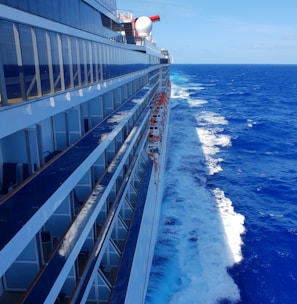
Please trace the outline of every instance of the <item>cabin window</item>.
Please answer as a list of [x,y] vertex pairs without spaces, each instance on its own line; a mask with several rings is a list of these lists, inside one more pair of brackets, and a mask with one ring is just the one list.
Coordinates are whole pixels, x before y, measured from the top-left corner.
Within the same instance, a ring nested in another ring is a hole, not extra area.
[[79,45],[78,39],[74,38],[71,38],[71,46],[72,60],[73,78],[74,86],[76,87],[81,85],[81,77],[80,64]]
[[52,68],[50,62],[50,47],[49,36],[47,32],[43,30],[36,30],[36,36],[38,49],[39,71],[41,86],[42,94],[46,95],[54,91],[53,80]]
[[80,62],[80,67],[81,79],[81,83],[82,85],[86,85],[88,83],[87,78],[87,74],[86,57],[86,49],[85,42],[82,40],[78,40],[79,44],[79,48]]
[[93,73],[93,56],[92,54],[94,50],[92,48],[92,43],[89,41],[87,41],[86,44],[86,56],[87,74],[87,81],[88,83],[92,83],[94,82]]
[[52,32],[51,34],[50,32],[50,45],[51,49],[52,65],[53,73],[54,87],[55,91],[60,91],[62,90],[61,79],[62,77],[61,64],[60,60],[62,59],[60,53],[61,52],[58,34]]
[[[1,33],[0,45],[1,47],[1,57],[3,66],[3,70],[5,78],[5,84],[7,85],[2,87],[6,88],[6,93],[9,104],[17,102],[22,101],[21,84],[20,78],[23,78],[23,73],[21,67],[20,47],[19,38],[18,32],[15,24],[8,22],[2,21],[0,25]],[[3,105],[8,101],[2,100]]]
[[74,84],[73,80],[73,76],[72,57],[71,46],[71,42],[70,38],[64,35],[62,37],[62,44],[63,64],[64,77],[65,85],[65,89],[73,88]]
[[91,45],[92,51],[92,62],[93,78],[94,82],[96,82],[100,81],[100,68],[99,64],[100,62],[99,57],[100,59],[99,47],[97,43],[96,42],[92,42],[92,47]]
[[20,40],[22,55],[22,64],[24,76],[25,92],[25,98],[23,99],[35,98],[41,95],[39,67],[37,50],[36,39],[36,35],[33,29],[27,26],[19,25],[19,32]]
[[[0,84],[1,98],[1,106],[18,102],[69,89],[75,87],[83,86],[122,75],[128,72],[133,72],[144,68],[144,64],[139,64],[143,59],[144,54],[139,53],[134,56],[127,56],[129,51],[116,48],[112,46],[56,33],[23,25],[0,20],[1,41],[0,42],[1,51],[0,66],[0,73],[4,75],[4,79],[2,79]],[[126,94],[131,95],[131,89],[130,85]]]

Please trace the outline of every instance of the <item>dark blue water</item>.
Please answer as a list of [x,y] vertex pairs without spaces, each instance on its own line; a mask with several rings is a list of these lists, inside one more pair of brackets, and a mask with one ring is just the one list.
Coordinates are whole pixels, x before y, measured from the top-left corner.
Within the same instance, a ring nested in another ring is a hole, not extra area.
[[172,91],[168,157],[165,176],[165,184],[159,231],[148,289],[147,303],[201,303],[205,304],[220,303],[267,303],[288,304],[297,303],[297,96],[297,65],[172,65]]

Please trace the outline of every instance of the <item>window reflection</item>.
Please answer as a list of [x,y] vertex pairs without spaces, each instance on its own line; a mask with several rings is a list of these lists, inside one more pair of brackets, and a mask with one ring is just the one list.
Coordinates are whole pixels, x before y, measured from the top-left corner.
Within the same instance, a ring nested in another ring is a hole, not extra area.
[[102,73],[103,75],[102,68],[102,61],[103,63],[102,56],[102,45],[96,43],[97,47],[97,65],[96,63],[98,70],[98,74],[96,74],[98,78],[98,82],[99,81],[103,79]]
[[103,77],[104,81],[106,78],[107,80],[109,75],[108,70],[108,52],[107,45],[102,45],[102,63]]
[[93,83],[93,76],[92,59],[93,59],[92,52],[91,42],[89,41],[87,41],[86,44],[86,49],[87,57],[86,61],[87,65],[87,79],[88,83]]
[[54,89],[55,91],[59,91],[62,89],[61,82],[61,71],[59,54],[59,50],[58,39],[59,39],[58,34],[54,33],[50,33],[51,54],[52,60],[53,77],[54,83]]
[[1,105],[14,103],[61,91],[94,83],[141,69],[145,67],[141,62],[146,58],[145,54],[134,52],[133,56],[130,56],[130,51],[120,48],[116,48],[109,45],[60,34],[53,32],[1,20],[0,21],[1,38],[0,42],[1,52],[1,59],[5,80],[2,87],[2,95],[5,98],[1,101]]
[[17,102],[22,100],[21,94],[20,79],[19,77],[21,72],[21,68],[18,64],[16,49],[16,44],[15,40],[16,38],[14,34],[18,32],[14,30],[14,25],[8,22],[2,21],[0,25],[1,35],[0,43],[1,49],[1,54],[4,74],[5,78],[6,86],[6,92],[8,100],[8,103],[12,103]]
[[100,79],[98,64],[99,62],[99,55],[97,45],[97,43],[93,42],[92,43],[91,47],[92,49],[92,68],[93,78],[94,82],[98,82]]
[[22,53],[22,68],[24,76],[25,90],[25,99],[33,98],[39,96],[37,89],[37,82],[36,71],[37,67],[35,64],[33,48],[32,33],[32,29],[26,26],[20,25],[19,28],[20,41]]
[[47,37],[47,33],[43,30],[36,30],[36,34],[38,50],[39,68],[40,79],[41,83],[42,93],[43,94],[45,95],[50,93],[53,92],[53,85],[51,86],[52,71],[49,59],[52,56],[49,56],[50,51],[49,38]]
[[65,85],[65,89],[68,89],[73,87],[73,76],[72,61],[71,42],[69,37],[65,36],[63,36],[62,38],[62,42],[63,62],[64,75]]
[[86,58],[86,53],[85,42],[82,40],[80,39],[78,40],[79,44],[80,64],[81,82],[82,85],[86,85],[87,83],[87,75]]
[[71,1],[71,5],[69,5],[69,1],[51,0],[53,1],[37,0],[2,0],[0,3],[8,4],[9,6],[34,14],[68,25],[87,31],[91,32],[95,34],[100,34],[100,27],[96,25],[100,23],[101,18],[99,12],[91,7],[86,3],[82,1]]
[[73,77],[74,86],[76,87],[81,85],[81,78],[79,60],[79,47],[78,40],[75,38],[71,38],[71,47],[72,59]]

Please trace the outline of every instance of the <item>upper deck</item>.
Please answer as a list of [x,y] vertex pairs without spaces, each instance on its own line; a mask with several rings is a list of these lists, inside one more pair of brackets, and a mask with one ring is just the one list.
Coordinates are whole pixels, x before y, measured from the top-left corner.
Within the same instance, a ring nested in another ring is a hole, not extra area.
[[8,0],[6,5],[0,4],[0,26],[1,34],[0,47],[2,51],[0,57],[0,107],[11,105],[24,101],[33,101],[42,97],[84,87],[133,72],[143,70],[152,65],[157,65],[165,57],[152,41],[141,38],[139,43],[130,43],[135,32],[127,33],[128,29],[132,27],[133,22],[125,23],[117,17],[116,13],[106,9],[97,1],[92,1],[93,6],[87,5],[87,1],[73,1],[70,7],[65,7],[65,1],[40,2],[39,6],[35,6],[28,0],[27,5]]

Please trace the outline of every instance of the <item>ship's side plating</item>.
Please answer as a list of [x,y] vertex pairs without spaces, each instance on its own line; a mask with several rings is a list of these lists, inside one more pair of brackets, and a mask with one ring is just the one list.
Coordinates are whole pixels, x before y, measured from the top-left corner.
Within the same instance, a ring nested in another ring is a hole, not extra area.
[[[0,3],[0,92],[1,96],[0,121],[0,303],[132,303],[132,298],[140,304],[144,299],[153,251],[158,218],[160,177],[156,175],[155,164],[149,156],[147,140],[152,118],[152,104],[161,92],[168,92],[169,69],[168,54],[158,49],[153,42],[143,38],[137,38],[133,32],[133,22],[128,18],[123,24],[115,12],[115,1],[72,1],[71,7],[66,6],[67,1],[52,1],[46,4],[42,1],[24,1],[19,3],[8,0]],[[164,162],[164,152],[159,162]]]

